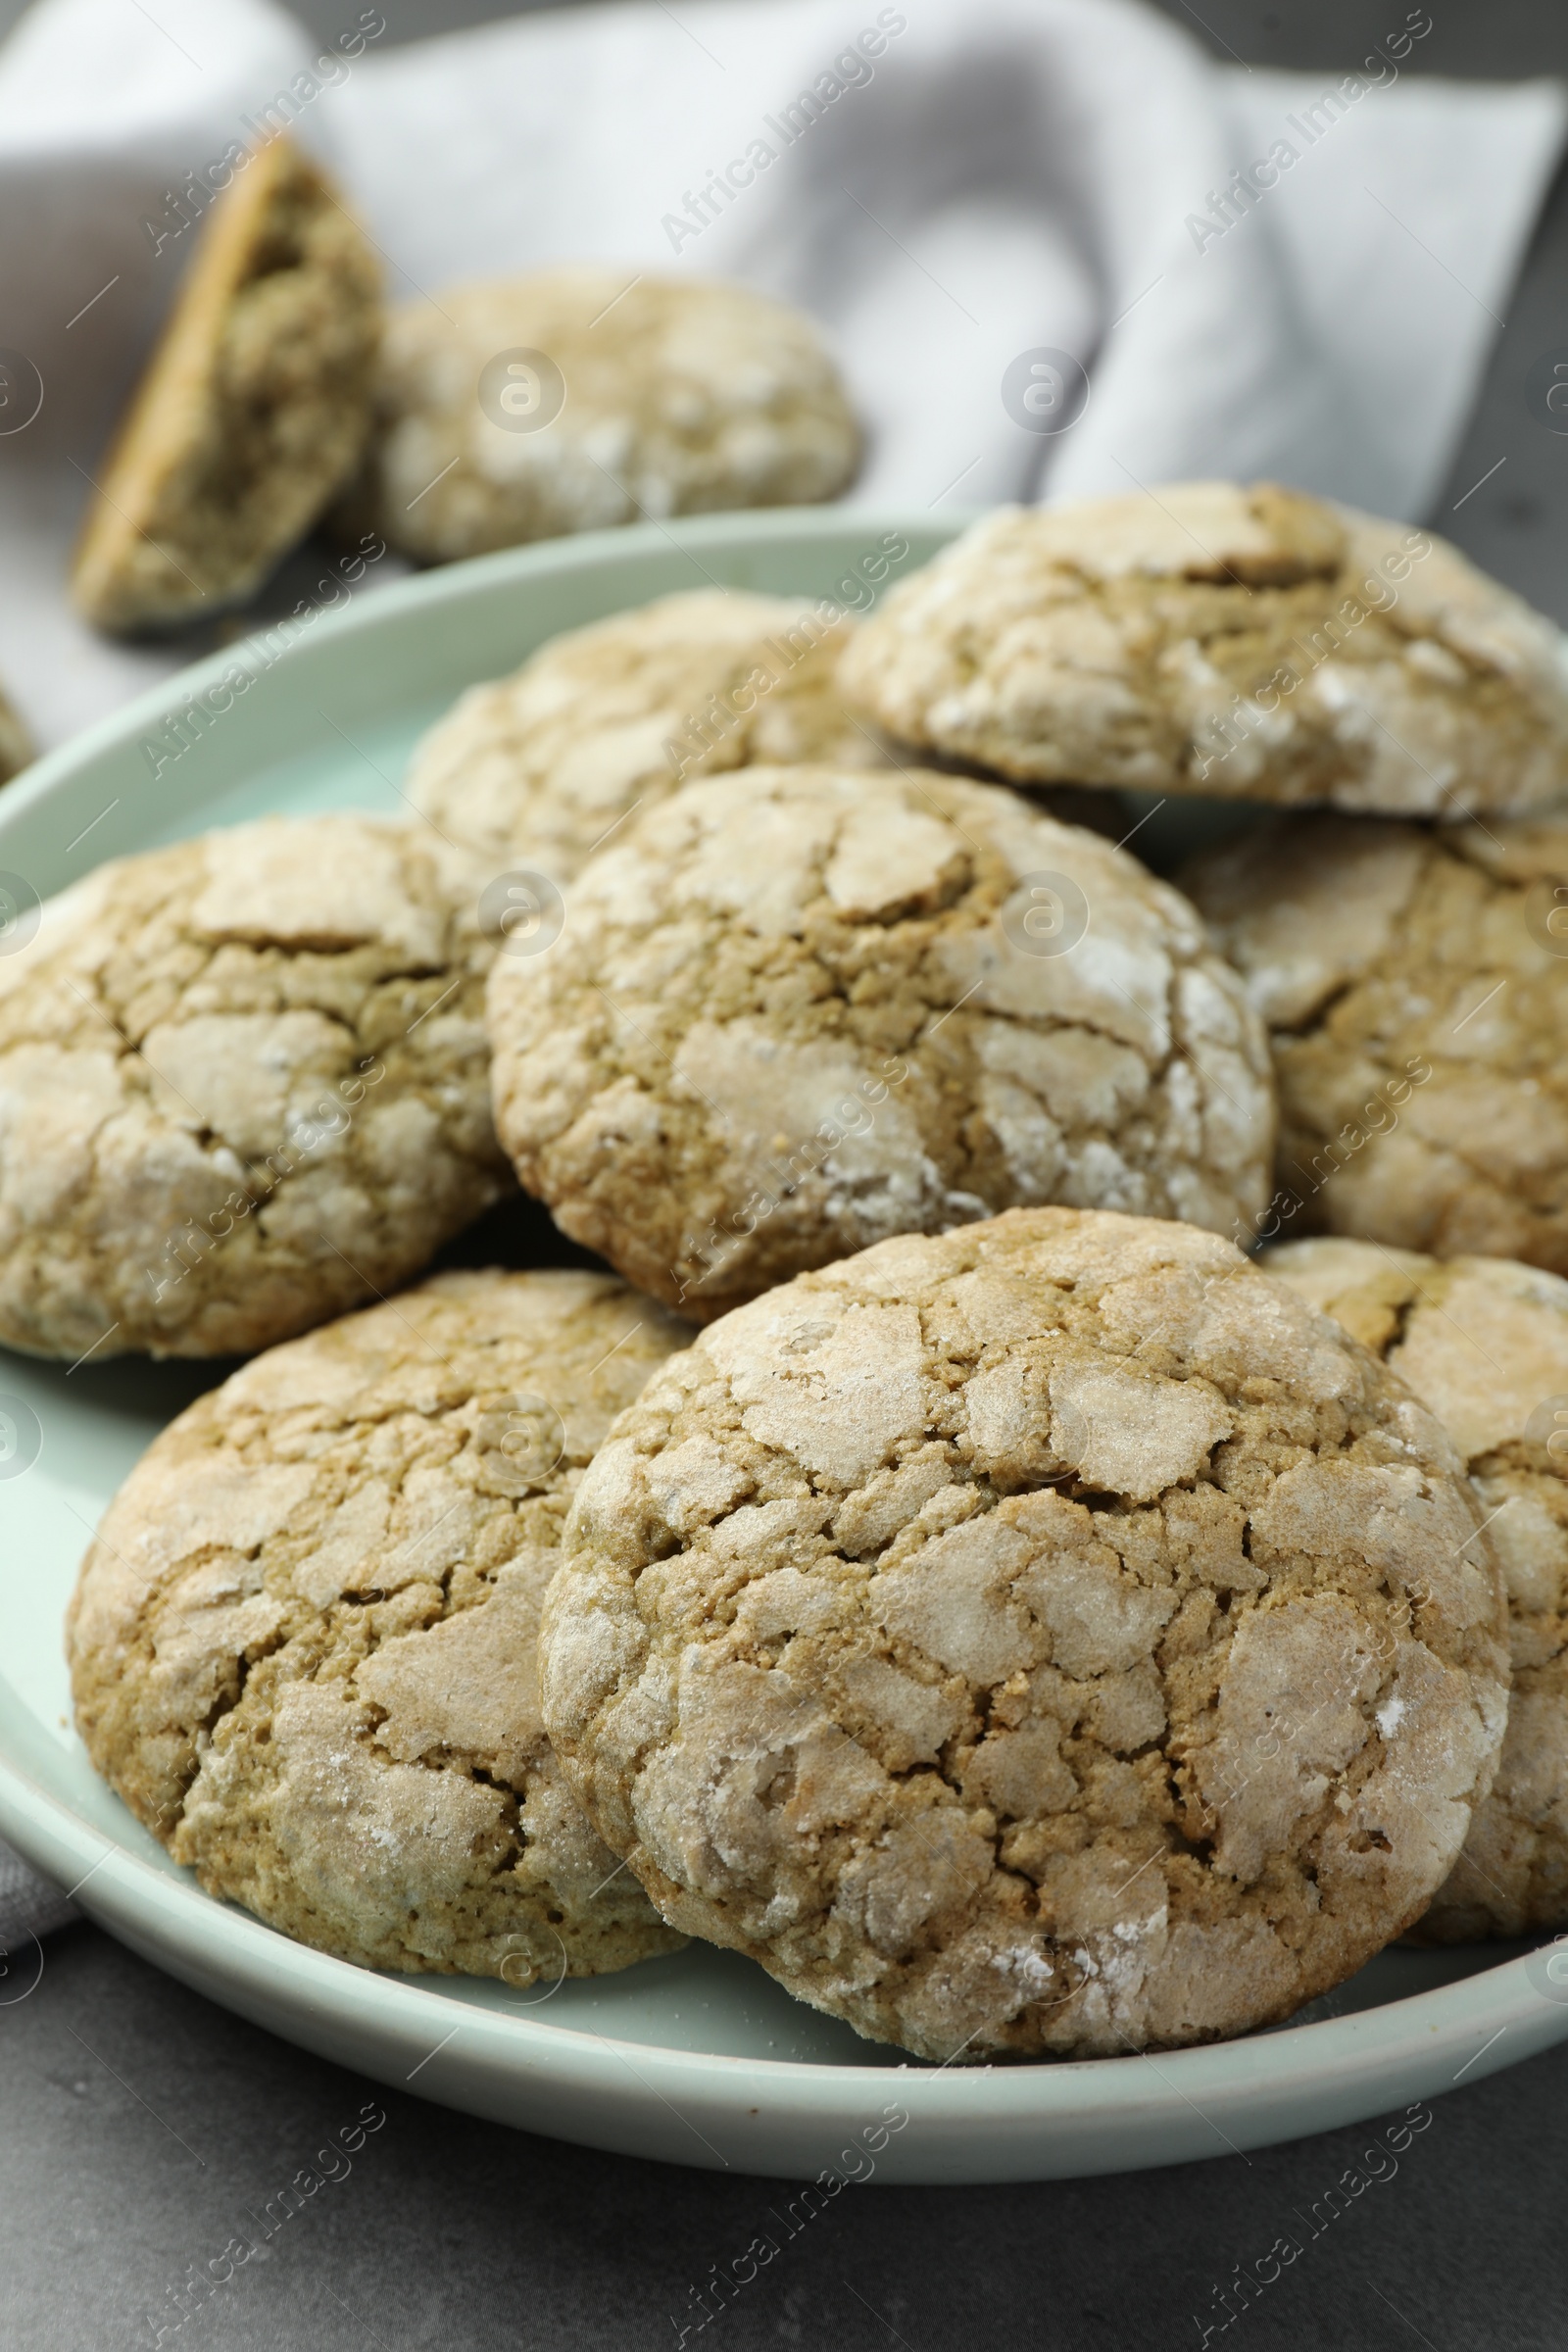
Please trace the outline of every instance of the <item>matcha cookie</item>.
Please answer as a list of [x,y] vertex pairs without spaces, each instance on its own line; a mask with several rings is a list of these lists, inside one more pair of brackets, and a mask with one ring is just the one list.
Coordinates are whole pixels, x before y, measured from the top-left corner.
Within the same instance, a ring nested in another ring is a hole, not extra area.
[[0,961],[0,1343],[43,1355],[101,1357],[129,1349],[196,1356],[256,1350],[398,1285],[511,1185],[491,1126],[482,1010],[483,968],[493,946],[476,924],[474,877],[424,828],[344,814],[248,824],[113,862],[33,913],[34,934]]
[[702,590],[672,596],[555,638],[512,676],[471,688],[416,747],[408,775],[408,796],[440,829],[501,864],[522,865],[564,884],[631,812],[667,797],[686,777],[772,762],[823,761],[850,767],[887,763],[870,730],[849,717],[834,693],[833,674],[854,623],[815,605],[735,591]]
[[1044,510],[1004,509],[975,525],[924,571],[896,588],[852,646],[841,678],[846,694],[894,736],[923,751],[979,762],[1020,783],[1069,782],[1455,818],[1474,810],[1525,810],[1559,798],[1568,755],[1568,653],[1557,629],[1434,536],[1267,484],[1193,483]]
[[1444,1422],[1470,1467],[1508,1590],[1513,1681],[1507,1731],[1493,1790],[1478,1810],[1458,1863],[1415,1931],[1421,1940],[1451,1942],[1493,1935],[1511,1936],[1568,1926],[1568,1283],[1543,1271],[1498,1258],[1464,1257],[1445,1262],[1353,1240],[1322,1239],[1286,1245],[1268,1253],[1265,1266],[1346,1326],[1394,1368]]
[[0,690],[0,783],[7,781],[29,763],[36,755],[28,730],[7,696]]
[[803,766],[695,782],[638,817],[589,863],[571,891],[562,937],[543,954],[497,956],[487,999],[498,1129],[526,1188],[546,1200],[560,1225],[646,1290],[705,1321],[792,1275],[901,1231],[938,1231],[1004,1207],[1054,1200],[1168,1215],[1226,1230],[1266,1197],[1274,1117],[1264,1040],[1234,974],[1208,947],[1189,903],[1101,837],[1054,822],[1002,788],[929,773],[856,773]]
[[573,1272],[457,1272],[262,1356],[192,1406],[157,1439],[117,1496],[84,1562],[68,1628],[77,1725],[96,1768],[212,1894],[231,1898],[295,1938],[368,1967],[499,1975],[514,1985],[612,1970],[680,1943],[590,1829],[553,1758],[539,1713],[535,1638],[569,1499],[608,1424],[687,1332],[608,1278]]
[[1445,1255],[1468,1252],[1514,1257],[1568,1273],[1568,1072],[1561,1054],[1568,973],[1568,816],[1436,829],[1323,817],[1282,819],[1190,862],[1181,877],[1270,1028],[1282,1115],[1278,1197],[1257,1235],[1328,1230]]
[[282,557],[305,535],[361,462],[369,429],[372,376],[381,324],[379,270],[373,253],[323,174],[285,137],[252,154],[213,209],[168,324],[99,478],[74,561],[72,595],[83,615],[104,630],[126,632],[185,623],[250,598]]
[[589,1815],[674,1925],[750,1953],[795,1992],[866,2034],[933,2058],[1092,2056],[1217,2038],[1280,2019],[1348,1975],[1418,1916],[1448,1872],[1494,1767],[1506,1711],[1503,1595],[1473,1493],[1442,1426],[1372,1356],[1219,1238],[1170,1223],[1049,1207],[933,1238],[905,1236],[795,1282],[722,1319],[660,1371],[611,1432],[579,1491],[541,1628],[545,1722]]
[[859,433],[839,374],[813,323],[795,310],[740,287],[585,267],[460,285],[391,314],[377,375],[378,436],[352,504],[408,555],[434,564],[534,540],[649,517],[824,501],[845,488],[859,463]]

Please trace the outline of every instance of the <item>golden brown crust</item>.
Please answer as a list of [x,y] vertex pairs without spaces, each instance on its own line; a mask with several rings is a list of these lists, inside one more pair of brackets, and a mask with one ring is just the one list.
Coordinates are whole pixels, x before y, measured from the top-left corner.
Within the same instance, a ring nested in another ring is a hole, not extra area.
[[93,624],[116,633],[174,625],[245,600],[311,526],[358,465],[369,430],[371,377],[380,325],[380,275],[374,255],[323,173],[284,136],[254,152],[212,210],[168,324],[103,467],[74,560],[72,595]]
[[5,782],[27,765],[35,756],[35,750],[26,727],[7,696],[0,691],[0,783]]

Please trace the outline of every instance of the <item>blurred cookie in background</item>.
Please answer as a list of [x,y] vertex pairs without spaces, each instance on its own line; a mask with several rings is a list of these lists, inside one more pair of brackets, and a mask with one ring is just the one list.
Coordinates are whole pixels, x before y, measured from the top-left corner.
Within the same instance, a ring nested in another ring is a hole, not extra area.
[[369,427],[371,376],[381,326],[380,274],[376,257],[325,175],[285,136],[250,154],[212,210],[167,326],[98,478],[75,556],[71,589],[78,610],[99,628],[119,633],[169,628],[245,602],[316,521],[359,464]]
[[377,368],[377,430],[367,472],[347,503],[339,522],[372,523],[397,549],[434,564],[561,534],[670,515],[825,501],[847,487],[858,465],[861,437],[838,369],[813,322],[794,309],[738,286],[580,266],[455,286],[392,312]]
[[564,883],[628,815],[674,792],[689,777],[767,763],[825,762],[844,767],[887,764],[875,732],[851,717],[838,699],[833,676],[855,622],[814,603],[714,589],[676,594],[553,639],[510,677],[471,687],[416,747],[406,781],[409,800],[450,836],[498,860],[516,859]]
[[27,728],[5,692],[0,688],[0,783],[4,783],[30,763],[36,753]]
[[1560,797],[1568,770],[1568,650],[1557,628],[1434,535],[1278,486],[1215,481],[1169,484],[1154,492],[991,514],[889,596],[849,652],[841,680],[850,702],[915,752],[970,760],[1017,783],[1097,785],[1452,819],[1477,811],[1533,809]]
[[1468,1256],[1446,1261],[1349,1239],[1324,1238],[1280,1246],[1260,1261],[1378,1354],[1445,1424],[1470,1468],[1507,1589],[1513,1684],[1502,1752],[1490,1795],[1478,1806],[1458,1862],[1413,1933],[1421,1941],[1451,1942],[1568,1927],[1568,1283],[1542,1270],[1497,1258]]

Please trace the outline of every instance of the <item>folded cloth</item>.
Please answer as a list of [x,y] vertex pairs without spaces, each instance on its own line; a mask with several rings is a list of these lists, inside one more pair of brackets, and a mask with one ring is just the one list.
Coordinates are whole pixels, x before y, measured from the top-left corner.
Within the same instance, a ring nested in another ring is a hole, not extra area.
[[1133,0],[702,0],[559,10],[387,50],[373,7],[328,43],[315,43],[270,0],[163,0],[155,13],[115,0],[40,0],[0,52],[0,196],[11,223],[0,271],[0,662],[41,743],[59,741],[191,652],[108,646],[73,620],[63,597],[70,542],[105,441],[168,307],[225,152],[287,124],[338,171],[407,299],[461,277],[575,259],[738,277],[811,309],[836,339],[872,440],[856,498],[930,509],[1111,491],[1200,473],[1268,474],[1414,519],[1442,485],[1566,126],[1559,84],[1460,85],[1410,76],[1429,17],[1390,0],[1388,35],[1351,72],[1299,76],[1215,66],[1180,27]]
[[34,1874],[9,1846],[0,1841],[0,2006],[20,1993],[29,1979],[28,1947],[38,1938],[80,1915],[65,1893]]
[[329,43],[314,43],[271,0],[40,0],[0,53],[0,669],[42,744],[59,741],[213,641],[159,648],[107,645],[74,620],[65,599],[69,552],[92,472],[168,307],[226,153],[289,126],[336,171],[386,261],[393,294],[417,300],[455,279],[575,259],[741,279],[813,311],[837,343],[870,440],[856,499],[926,510],[1119,491],[1199,474],[1271,475],[1398,515],[1421,517],[1442,487],[1568,120],[1559,84],[1454,85],[1408,74],[1431,19],[1390,0],[1386,36],[1344,73],[1298,75],[1218,67],[1175,24],[1133,0],[657,0],[541,14],[388,50],[373,7]]

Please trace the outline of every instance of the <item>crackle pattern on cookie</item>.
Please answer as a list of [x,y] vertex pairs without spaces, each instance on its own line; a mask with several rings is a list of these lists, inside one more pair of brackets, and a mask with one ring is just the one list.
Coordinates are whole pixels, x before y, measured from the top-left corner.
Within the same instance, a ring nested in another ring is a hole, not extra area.
[[849,717],[833,689],[834,670],[854,624],[847,615],[829,616],[816,605],[731,590],[681,593],[553,639],[511,677],[472,687],[416,749],[406,784],[410,801],[446,832],[496,861],[522,864],[562,884],[573,878],[591,852],[635,810],[667,797],[688,777],[767,763],[824,762],[849,767],[888,764],[873,732]]
[[1507,1732],[1493,1790],[1477,1812],[1458,1862],[1415,1932],[1421,1941],[1467,1941],[1491,1935],[1511,1936],[1568,1926],[1568,1282],[1510,1260],[1471,1256],[1446,1261],[1352,1240],[1327,1238],[1284,1245],[1262,1262],[1383,1357],[1445,1423],[1470,1466],[1507,1587],[1513,1682]]
[[291,1936],[368,1966],[503,1976],[514,1984],[612,1970],[679,1943],[583,1817],[552,1755],[539,1713],[536,1626],[570,1498],[610,1421],[688,1330],[608,1278],[572,1272],[454,1274],[260,1356],[164,1431],[117,1496],[84,1562],[68,1628],[77,1724],[97,1769],[212,1893],[237,1900]]
[[753,1954],[792,1989],[869,2034],[934,2057],[1094,2055],[1219,2037],[1279,2018],[1348,1974],[1420,1913],[1453,1862],[1501,1740],[1506,1701],[1501,1588],[1458,1456],[1435,1418],[1346,1334],[1217,1238],[1176,1224],[1056,1208],[1018,1212],[939,1238],[900,1237],[743,1306],[662,1369],[612,1430],[579,1492],[541,1629],[545,1721],[590,1815],[673,1923]]
[[252,154],[213,210],[172,318],[106,465],[75,560],[72,593],[85,616],[105,629],[121,631],[177,623],[248,598],[281,557],[302,537],[360,462],[370,426],[372,377],[381,323],[379,269],[374,254],[323,174],[285,137]]
[[896,588],[851,647],[840,677],[845,693],[898,739],[1032,783],[1072,782],[1455,818],[1472,809],[1523,810],[1557,799],[1568,746],[1568,654],[1555,627],[1434,536],[1268,484],[1195,483],[1044,510],[1004,509],[976,525],[924,571]]
[[491,1123],[481,1008],[487,942],[474,920],[474,877],[422,827],[334,815],[248,824],[111,863],[46,906],[35,937],[0,964],[0,1341],[44,1355],[250,1352],[396,1285],[508,1188]]
[[[392,312],[382,352],[377,396],[380,422],[370,483],[359,494],[387,539],[422,561],[442,562],[518,543],[648,517],[821,501],[841,492],[856,471],[861,440],[840,377],[812,322],[796,311],[741,287],[583,268],[462,285]],[[482,368],[508,350],[542,352],[564,383],[564,401],[552,420],[533,430],[513,430],[484,411],[474,389]]]
[[1334,1231],[1435,1253],[1506,1255],[1568,1273],[1568,1080],[1561,1050],[1568,988],[1568,818],[1551,816],[1434,830],[1323,816],[1278,820],[1190,863],[1180,876],[1269,1026],[1280,1098],[1279,1214],[1261,1229],[1271,1239],[1287,1216],[1301,1230]]
[[1274,1116],[1263,1037],[1232,970],[1209,949],[1190,904],[1102,838],[1044,816],[1004,789],[937,775],[799,768],[696,782],[637,819],[586,867],[571,895],[563,938],[545,955],[497,957],[488,1000],[498,1129],[526,1186],[548,1201],[560,1225],[647,1290],[704,1320],[796,1273],[900,1231],[940,1230],[1003,1207],[1054,1200],[1171,1215],[1223,1230],[1263,1200]]

